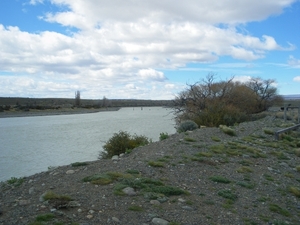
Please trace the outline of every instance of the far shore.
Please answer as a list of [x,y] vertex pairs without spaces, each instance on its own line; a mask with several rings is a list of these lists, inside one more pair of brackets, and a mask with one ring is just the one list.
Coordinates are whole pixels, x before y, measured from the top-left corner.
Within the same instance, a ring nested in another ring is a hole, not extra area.
[[57,109],[37,110],[31,110],[27,111],[15,110],[10,110],[2,112],[0,112],[0,118],[20,117],[25,117],[42,116],[61,115],[79,114],[94,113],[112,111],[117,111],[121,108],[119,107],[111,107],[107,108],[101,108],[97,109],[93,108],[88,109],[86,108],[63,108]]

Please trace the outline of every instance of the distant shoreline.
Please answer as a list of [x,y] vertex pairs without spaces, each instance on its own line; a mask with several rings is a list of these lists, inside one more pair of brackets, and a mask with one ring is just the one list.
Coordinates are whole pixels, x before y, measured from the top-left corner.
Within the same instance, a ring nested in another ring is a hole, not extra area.
[[107,108],[103,108],[97,109],[91,108],[93,109],[79,108],[73,108],[75,109],[70,108],[50,109],[42,110],[38,110],[20,111],[12,110],[1,112],[0,113],[0,118],[22,117],[26,117],[43,116],[62,115],[81,114],[94,113],[112,111],[117,111],[121,108],[119,107],[111,107]]

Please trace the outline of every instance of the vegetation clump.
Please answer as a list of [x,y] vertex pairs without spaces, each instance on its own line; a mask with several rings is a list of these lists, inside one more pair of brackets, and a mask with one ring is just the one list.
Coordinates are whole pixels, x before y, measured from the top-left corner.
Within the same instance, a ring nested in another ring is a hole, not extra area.
[[100,153],[100,158],[109,158],[115,155],[119,155],[140,146],[144,146],[150,143],[152,141],[146,137],[142,135],[131,135],[127,132],[125,131],[119,131],[118,133],[114,133],[114,135],[107,141],[103,147],[104,151]]
[[194,121],[190,120],[186,120],[186,121],[181,122],[178,127],[177,130],[178,133],[189,131],[194,131],[192,130],[198,129],[199,126]]

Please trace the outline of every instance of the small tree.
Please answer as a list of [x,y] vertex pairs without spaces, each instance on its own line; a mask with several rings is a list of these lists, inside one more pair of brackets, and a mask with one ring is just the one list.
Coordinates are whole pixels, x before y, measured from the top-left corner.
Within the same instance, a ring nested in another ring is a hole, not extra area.
[[80,92],[78,89],[75,93],[75,106],[79,107],[80,105]]

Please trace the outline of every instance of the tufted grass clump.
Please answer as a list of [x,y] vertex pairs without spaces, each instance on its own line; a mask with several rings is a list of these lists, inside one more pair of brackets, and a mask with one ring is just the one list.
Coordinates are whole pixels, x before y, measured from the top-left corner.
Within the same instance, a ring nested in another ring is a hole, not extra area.
[[160,161],[149,161],[148,164],[149,166],[154,167],[164,167],[164,163]]
[[266,128],[263,130],[265,134],[272,135],[274,135],[275,132],[272,130]]
[[300,198],[300,188],[299,188],[292,186],[290,187],[289,188],[289,192],[293,194],[295,196],[299,198]]
[[219,128],[226,134],[232,136],[236,136],[235,130],[231,128],[224,125],[220,125]]
[[213,176],[209,178],[211,181],[219,183],[224,183],[227,184],[232,182],[228,179],[222,176]]
[[270,204],[269,206],[269,210],[271,211],[282,215],[288,217],[290,216],[290,212],[288,210],[284,209],[278,205],[276,204]]
[[186,120],[186,121],[181,122],[178,127],[177,130],[178,133],[186,132],[187,131],[191,131],[197,129],[198,129],[198,127],[197,123],[193,122],[195,121],[190,120]]
[[24,179],[22,178],[10,177],[12,178],[6,181],[7,183],[7,184],[11,185],[15,187],[19,187],[24,181]]
[[106,185],[111,183],[119,179],[124,178],[129,178],[133,177],[133,175],[129,173],[128,174],[124,174],[119,172],[105,172],[107,173],[100,174],[96,174],[83,178],[83,182],[89,182],[96,185]]
[[230,190],[226,189],[222,190],[221,189],[218,193],[218,195],[224,198],[229,199],[233,201],[237,200],[238,196]]
[[132,136],[128,132],[122,131],[117,132],[119,133],[114,133],[114,135],[107,141],[103,147],[104,151],[100,153],[100,158],[109,158],[115,155],[119,155],[123,153],[128,152],[133,149],[140,146],[144,146],[150,143],[152,141],[146,137],[142,135],[140,136],[136,135],[136,134]]
[[159,141],[160,140],[161,141],[166,139],[169,138],[169,134],[167,133],[161,132],[163,133],[160,133]]
[[56,199],[57,200],[72,201],[72,198],[70,196],[64,195],[59,195],[51,191],[47,191],[43,196],[43,198],[45,201],[50,200]]

